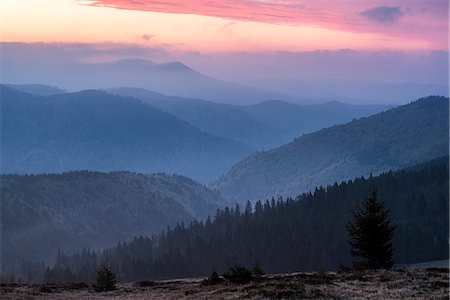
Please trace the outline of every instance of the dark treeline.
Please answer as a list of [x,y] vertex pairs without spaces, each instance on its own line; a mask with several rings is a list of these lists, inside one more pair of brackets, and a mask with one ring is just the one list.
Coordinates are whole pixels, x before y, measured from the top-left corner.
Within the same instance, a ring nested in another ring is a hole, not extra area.
[[188,226],[181,224],[154,237],[136,237],[130,242],[120,243],[116,247],[99,252],[86,250],[72,255],[59,254],[53,267],[44,270],[44,281],[85,281],[95,279],[95,271],[106,255],[119,281],[205,276],[215,270],[219,273],[236,264],[251,266],[257,263],[268,273],[318,270],[322,268],[334,271],[341,264],[350,265],[348,238],[344,224],[351,216],[351,211],[359,207],[363,199],[375,190],[391,212],[393,222],[398,226],[394,235],[394,262],[398,264],[447,259],[449,227],[448,204],[449,179],[448,174],[448,156],[408,170],[385,173],[377,177],[361,178],[322,188],[316,188],[314,192],[301,195],[295,199],[287,198],[255,203],[253,207],[249,202],[243,209],[238,206],[217,211],[216,216],[203,222],[194,221]]

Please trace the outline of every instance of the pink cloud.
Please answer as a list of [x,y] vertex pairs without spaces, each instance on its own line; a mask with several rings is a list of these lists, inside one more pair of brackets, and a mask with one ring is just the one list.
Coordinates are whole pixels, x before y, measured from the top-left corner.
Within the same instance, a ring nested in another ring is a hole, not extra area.
[[405,38],[428,41],[431,48],[447,48],[448,42],[448,0],[431,0],[427,1],[413,0],[397,1],[395,7],[390,0],[351,0],[341,1],[319,0],[225,0],[140,0],[136,1],[116,0],[78,0],[79,4],[102,7],[109,7],[119,9],[147,11],[181,14],[192,14],[243,21],[251,21],[276,24],[295,25],[304,25],[355,32],[380,33],[395,38]]

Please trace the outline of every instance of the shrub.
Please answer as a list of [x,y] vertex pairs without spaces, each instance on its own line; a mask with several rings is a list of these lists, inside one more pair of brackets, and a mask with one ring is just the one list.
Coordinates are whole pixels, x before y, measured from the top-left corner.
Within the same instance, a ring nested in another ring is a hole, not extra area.
[[236,267],[231,267],[230,270],[223,274],[223,277],[231,282],[240,284],[244,284],[249,282],[253,279],[253,275],[251,271],[242,266],[234,266]]
[[259,264],[255,264],[255,265],[252,271],[254,278],[254,279],[259,280],[263,279],[262,278],[265,274],[263,270],[260,266]]
[[97,292],[103,292],[115,290],[116,279],[115,275],[107,265],[108,264],[103,264],[99,270],[97,272],[96,282],[94,285],[94,290]]
[[138,287],[151,287],[156,285],[155,282],[148,280],[143,280],[145,281],[140,281],[135,283],[134,285]]
[[42,293],[51,293],[52,291],[51,287],[50,287],[47,285],[43,285],[39,288],[39,292]]
[[220,283],[224,280],[223,279],[219,277],[218,273],[215,271],[213,271],[211,275],[206,279],[202,281],[202,284],[205,285],[215,285]]

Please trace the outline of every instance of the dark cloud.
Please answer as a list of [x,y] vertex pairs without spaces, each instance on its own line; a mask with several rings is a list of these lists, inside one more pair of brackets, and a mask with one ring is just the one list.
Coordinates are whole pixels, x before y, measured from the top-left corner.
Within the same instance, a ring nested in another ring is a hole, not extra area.
[[154,35],[152,34],[144,34],[140,37],[143,39],[147,41],[152,40],[150,39],[154,38]]
[[392,24],[397,22],[398,20],[403,14],[400,8],[398,7],[378,6],[380,7],[374,7],[366,10],[360,13],[361,16],[365,17],[369,20],[373,22],[385,24]]

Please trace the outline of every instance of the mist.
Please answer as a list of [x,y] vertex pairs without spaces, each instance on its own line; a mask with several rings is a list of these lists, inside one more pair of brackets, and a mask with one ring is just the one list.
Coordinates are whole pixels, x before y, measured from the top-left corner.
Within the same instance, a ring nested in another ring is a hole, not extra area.
[[51,85],[71,91],[93,88],[109,88],[126,86],[144,88],[168,95],[204,99],[218,102],[246,105],[274,99],[290,101],[296,103],[321,103],[334,100],[350,103],[366,104],[371,103],[400,104],[405,103],[413,99],[433,94],[448,96],[448,51],[413,52],[383,51],[356,51],[348,49],[333,51],[287,52],[254,52],[205,53],[182,51],[172,51],[167,48],[107,43],[99,44],[28,43],[1,43],[1,61],[2,67],[1,82],[6,83],[38,83]]

